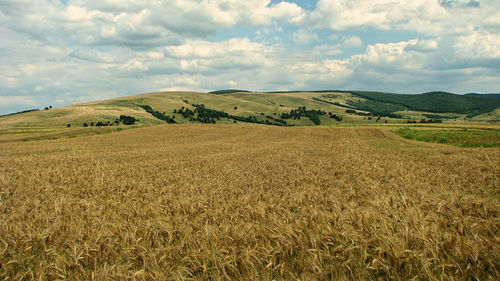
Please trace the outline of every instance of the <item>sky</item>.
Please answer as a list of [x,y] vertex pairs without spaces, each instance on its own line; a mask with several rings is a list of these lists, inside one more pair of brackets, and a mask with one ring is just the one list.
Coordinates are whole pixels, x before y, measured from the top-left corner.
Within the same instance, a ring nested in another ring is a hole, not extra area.
[[224,89],[241,89],[257,91],[296,90],[369,90],[402,93],[420,93],[438,90],[460,93],[476,92],[485,93],[500,92],[500,0],[198,0],[0,0],[0,114],[52,105],[56,107],[81,102],[100,100],[149,92],[182,90],[205,91]]

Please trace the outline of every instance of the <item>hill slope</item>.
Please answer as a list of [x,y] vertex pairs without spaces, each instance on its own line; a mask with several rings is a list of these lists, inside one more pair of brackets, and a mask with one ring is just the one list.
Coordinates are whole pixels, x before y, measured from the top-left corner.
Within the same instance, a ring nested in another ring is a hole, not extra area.
[[[481,114],[492,111],[499,107],[500,107],[500,100],[491,98],[481,98],[476,96],[464,95],[458,95],[445,92],[432,92],[415,95],[405,95],[388,93],[374,92],[366,92],[358,91],[352,93],[360,97],[373,101],[401,106],[411,110],[422,111],[437,113],[453,113],[466,114],[472,117]],[[393,111],[398,111],[395,107]]]
[[475,93],[469,93],[464,95],[469,96],[471,96],[487,98],[500,98],[500,93],[481,94]]
[[[48,136],[51,129],[66,130],[63,134],[75,135],[91,133],[97,130],[94,126],[98,124],[107,125],[107,130],[146,126],[165,123],[215,123],[219,124],[250,123],[285,126],[335,125],[340,124],[362,124],[380,122],[396,123],[421,122],[425,120],[441,121],[443,120],[500,121],[500,99],[456,95],[442,92],[435,92],[416,95],[404,95],[375,92],[353,92],[331,91],[301,92],[271,92],[263,93],[234,90],[224,90],[211,93],[187,92],[167,92],[151,93],[94,102],[76,104],[64,107],[32,111],[0,117],[0,140],[11,139],[11,134],[19,134],[28,130],[40,132],[39,136]],[[119,120],[120,116],[132,117],[137,120],[133,126],[126,126]]]
[[[292,93],[272,93],[231,92],[214,94],[191,92],[170,92],[152,93],[119,98],[97,102],[76,104],[70,106],[30,112],[0,117],[0,128],[42,128],[65,127],[69,124],[81,127],[83,123],[112,122],[122,115],[132,116],[140,120],[136,125],[146,125],[165,123],[146,111],[141,105],[145,105],[162,114],[170,117],[178,123],[201,123],[197,119],[199,114],[184,114],[186,110],[195,111],[195,105],[204,105],[207,110],[212,110],[226,113],[230,118],[224,117],[216,119],[216,123],[231,123],[235,121],[246,122],[245,118],[251,118],[258,121],[248,121],[251,123],[268,122],[274,124],[281,123],[275,120],[283,120],[281,115],[295,110],[299,107],[306,107],[307,111],[311,109],[325,112],[320,114],[321,124],[331,124],[335,122],[327,113],[345,113],[345,108],[318,101],[312,99],[319,94],[310,92]],[[287,125],[315,125],[306,115],[299,118],[288,118]],[[184,113],[179,113],[180,109]],[[349,96],[346,92],[344,95]],[[357,119],[356,115],[353,119]]]

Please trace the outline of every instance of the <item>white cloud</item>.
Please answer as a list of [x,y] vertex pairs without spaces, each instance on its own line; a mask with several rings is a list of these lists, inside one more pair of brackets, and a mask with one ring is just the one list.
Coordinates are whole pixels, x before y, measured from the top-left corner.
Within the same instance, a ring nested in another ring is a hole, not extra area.
[[358,47],[362,46],[362,41],[360,37],[356,36],[349,36],[344,39],[344,46],[348,48]]
[[133,60],[127,62],[119,67],[120,70],[127,72],[131,72],[136,73],[148,70],[148,68],[146,64],[142,61],[137,59],[133,59]]
[[314,26],[318,28],[327,28],[335,30],[346,30],[364,26],[368,26],[379,29],[386,29],[409,30],[431,35],[436,35],[468,33],[476,28],[498,31],[499,19],[497,12],[500,8],[500,1],[492,0],[482,0],[479,6],[479,1],[466,1],[448,0],[439,2],[435,0],[402,0],[398,1],[388,0],[346,0],[342,1],[332,0],[319,0],[316,10],[308,14],[300,24],[307,26]]
[[[65,5],[62,1],[34,0],[2,0],[0,4],[0,94],[2,101],[11,96],[18,106],[41,107],[57,102],[61,105],[79,101],[135,94],[163,89],[208,90],[232,87],[255,90],[298,89],[375,89],[393,91],[420,92],[430,89],[465,91],[498,91],[500,60],[500,19],[497,14],[500,9],[500,0],[470,0],[319,0],[315,10],[310,11],[290,2],[273,3],[269,0],[244,1],[240,0],[185,0],[181,1],[151,0],[70,0]],[[384,32],[383,39],[379,39],[378,32]],[[290,38],[289,32],[296,29]],[[365,50],[359,51],[364,44]]]
[[211,42],[198,40],[192,41],[188,41],[183,45],[168,47],[166,49],[166,55],[176,58],[183,58],[180,62],[181,68],[185,70],[196,71],[196,70],[211,71],[218,69],[223,69],[260,67],[264,67],[270,63],[265,54],[272,52],[272,48],[267,47],[262,44],[253,42],[246,38],[234,38],[219,42]]
[[14,105],[19,106],[33,106],[37,104],[32,96],[0,96],[0,104],[3,106],[10,106]]
[[332,60],[328,59],[318,62],[299,62],[289,68],[295,73],[300,73],[300,75],[306,74],[309,75],[319,75],[319,77],[334,77],[338,79],[340,77],[349,75],[353,72],[349,69],[346,61],[338,60]]
[[434,45],[425,41],[414,39],[415,40],[404,41],[393,43],[379,43],[367,46],[365,54],[352,56],[349,60],[350,64],[353,69],[372,71],[387,75],[392,75],[396,73],[413,73],[421,71],[423,72],[429,69],[427,64],[435,58],[434,54],[429,55],[427,51],[421,51],[427,45]]
[[462,36],[459,37],[454,47],[458,55],[464,57],[477,59],[478,58],[500,58],[500,34],[493,34],[486,32],[475,32],[468,35]]
[[[180,35],[202,36],[213,35],[217,30],[230,28],[238,24],[251,25],[266,25],[279,22],[294,23],[300,21],[304,15],[303,11],[296,3],[282,2],[269,6],[271,0],[240,1],[240,0],[206,1],[187,0],[179,1],[162,1],[150,0],[144,1],[76,1],[80,6],[92,10],[101,11],[97,16],[108,19],[112,15],[113,20],[109,22],[109,26],[117,27],[133,23],[128,28],[136,27],[137,31],[162,28],[164,33],[172,33]],[[74,10],[74,15],[87,15],[83,10]]]
[[128,46],[132,48],[138,48],[146,46],[153,47],[168,44],[177,44],[181,42],[184,36],[204,37],[215,34],[222,29],[228,29],[240,24],[254,26],[297,22],[303,17],[304,13],[300,7],[294,3],[282,2],[269,6],[271,0],[244,1],[236,0],[214,1],[198,1],[194,0],[170,1],[145,0],[141,1],[69,1],[67,6],[58,1],[45,1],[25,0],[21,2],[6,0],[0,3],[0,12],[4,17],[7,26],[21,33],[29,33],[32,37],[42,41],[57,40],[72,40],[85,45],[111,45]]
[[438,41],[436,40],[430,39],[428,40],[413,40],[407,43],[409,44],[405,47],[405,50],[411,51],[422,52],[430,52],[438,50]]
[[269,17],[272,19],[290,23],[295,23],[299,22],[304,18],[305,14],[301,7],[294,3],[284,2],[280,2],[272,6],[269,11]]
[[95,11],[86,11],[88,10],[82,7],[71,5],[69,5],[66,10],[64,15],[67,20],[72,21],[84,21],[89,20],[93,17],[99,14],[99,12]]
[[69,2],[74,5],[82,6],[86,6],[94,9],[111,13],[118,12],[138,12],[142,10],[146,7],[151,4],[152,0],[70,0]]
[[304,44],[313,43],[314,41],[318,41],[318,36],[316,33],[306,30],[302,29],[293,33],[293,38],[292,36],[293,41],[300,44]]

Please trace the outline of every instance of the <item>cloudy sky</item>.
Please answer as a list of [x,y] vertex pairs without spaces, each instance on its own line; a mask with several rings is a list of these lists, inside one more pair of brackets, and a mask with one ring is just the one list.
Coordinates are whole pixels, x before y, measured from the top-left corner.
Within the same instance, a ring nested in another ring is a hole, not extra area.
[[388,91],[402,93],[419,93],[434,90],[443,90],[457,93],[478,92],[500,92],[500,0],[198,0],[0,0],[0,114],[51,105],[56,106],[156,91],[179,90],[205,91],[232,88],[261,91],[338,89]]

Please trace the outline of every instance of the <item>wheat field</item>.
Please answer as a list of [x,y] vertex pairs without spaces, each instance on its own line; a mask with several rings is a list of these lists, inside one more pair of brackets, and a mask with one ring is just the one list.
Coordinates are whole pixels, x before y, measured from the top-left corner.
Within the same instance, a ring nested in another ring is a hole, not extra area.
[[183,125],[162,125],[93,136],[42,141],[0,143],[0,280],[500,280],[500,148],[463,148],[405,140],[384,129],[356,128],[282,128],[261,126]]

